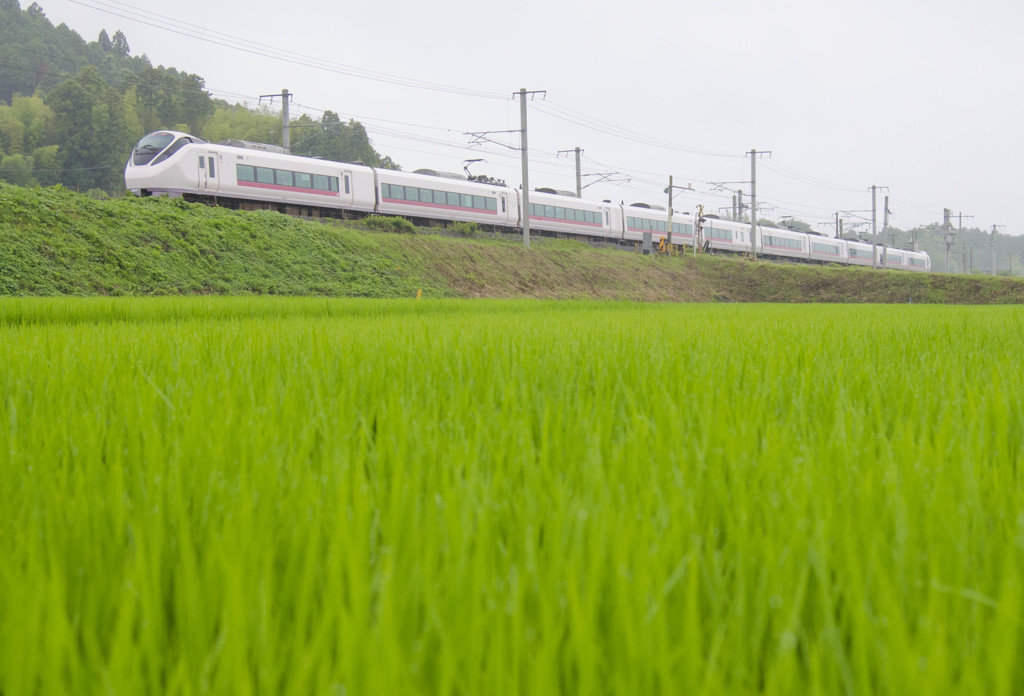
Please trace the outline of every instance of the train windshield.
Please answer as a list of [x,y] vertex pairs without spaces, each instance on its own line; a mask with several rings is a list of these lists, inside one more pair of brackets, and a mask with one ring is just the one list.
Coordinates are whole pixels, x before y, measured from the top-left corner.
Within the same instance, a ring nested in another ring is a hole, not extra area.
[[174,140],[174,134],[165,132],[157,132],[149,135],[140,140],[133,152],[133,164],[137,166],[147,164],[160,152],[169,144]]

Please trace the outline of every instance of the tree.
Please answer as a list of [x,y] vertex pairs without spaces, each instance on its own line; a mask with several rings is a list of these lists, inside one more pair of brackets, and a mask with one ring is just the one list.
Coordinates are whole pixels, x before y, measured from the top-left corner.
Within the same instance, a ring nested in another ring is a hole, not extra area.
[[10,107],[0,106],[0,152],[12,155],[24,153],[25,125],[17,119]]
[[[354,120],[344,124],[335,112],[329,110],[324,112],[318,124],[305,117],[298,119],[295,123],[300,126],[312,125],[312,128],[302,128],[303,132],[311,132],[293,148],[298,153],[307,152],[312,156],[339,162],[361,162],[367,165],[396,169],[400,168],[389,158],[384,158],[374,149],[362,124]],[[319,133],[315,130],[319,125]]]
[[812,233],[814,228],[808,223],[794,218],[790,218],[780,222],[781,225],[789,229],[807,234]]
[[101,29],[98,38],[98,43],[103,52],[108,53],[112,52],[112,44],[110,39],[105,29]]
[[95,67],[87,66],[76,76],[67,80],[46,96],[46,101],[56,116],[58,125],[58,137],[65,160],[64,185],[81,190],[97,187],[113,192],[123,188],[122,167],[131,146],[132,136],[125,127],[123,102],[116,89],[107,86]]
[[41,97],[19,96],[12,99],[11,112],[25,127],[23,151],[27,153],[39,147],[56,143],[56,116]]
[[35,79],[36,69],[33,63],[33,56],[21,46],[6,44],[0,44],[0,101],[10,102],[15,94],[32,94],[35,89]]
[[115,55],[122,58],[126,58],[130,57],[130,48],[126,37],[122,31],[117,30],[113,37],[112,44],[112,48]]
[[229,106],[222,101],[197,135],[211,142],[218,142],[229,139],[236,139],[280,145],[282,136],[281,117],[265,108],[254,110],[237,104]]
[[62,159],[58,145],[51,145],[35,149],[32,154],[34,168],[33,173],[41,185],[50,186],[60,183],[62,172]]
[[32,173],[33,166],[32,158],[21,154],[4,156],[0,162],[0,179],[19,186],[34,186],[38,184]]

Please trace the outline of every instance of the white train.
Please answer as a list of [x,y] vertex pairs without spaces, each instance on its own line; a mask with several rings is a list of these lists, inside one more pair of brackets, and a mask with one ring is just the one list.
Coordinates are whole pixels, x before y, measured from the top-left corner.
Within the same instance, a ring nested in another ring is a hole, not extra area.
[[[125,169],[125,187],[141,195],[165,194],[226,203],[243,207],[269,205],[282,210],[308,212],[329,210],[340,213],[397,215],[422,220],[467,221],[502,228],[522,228],[521,191],[498,181],[421,170],[409,173],[285,154],[280,147],[248,143],[211,144],[177,131],[158,131],[144,137],[135,147]],[[642,204],[625,205],[584,200],[568,194],[540,190],[530,193],[530,230],[622,242],[639,242],[648,231],[656,245],[665,238],[669,223],[666,211]],[[757,254],[772,258],[872,266],[872,244],[801,233],[792,230],[758,226],[756,238]],[[703,224],[702,238],[711,251],[750,252],[752,242],[750,224],[708,217]],[[929,272],[931,265],[929,254],[892,248],[886,251],[885,267]],[[695,224],[690,213],[675,213],[671,220],[674,244],[693,245]],[[881,265],[883,249],[879,244],[874,261]]]

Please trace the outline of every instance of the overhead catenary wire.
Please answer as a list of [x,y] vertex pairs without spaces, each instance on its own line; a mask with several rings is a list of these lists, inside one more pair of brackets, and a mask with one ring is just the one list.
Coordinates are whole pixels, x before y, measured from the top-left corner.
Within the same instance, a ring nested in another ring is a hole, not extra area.
[[432,82],[368,69],[319,58],[220,32],[215,31],[171,17],[113,0],[69,0],[71,3],[178,35],[203,41],[216,45],[271,59],[351,77],[417,89],[489,99],[508,99],[504,94],[483,90]]

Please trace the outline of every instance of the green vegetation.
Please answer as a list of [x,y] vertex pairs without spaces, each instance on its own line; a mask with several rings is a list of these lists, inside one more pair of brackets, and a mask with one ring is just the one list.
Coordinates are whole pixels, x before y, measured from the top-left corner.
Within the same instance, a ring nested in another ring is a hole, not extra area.
[[186,203],[181,200],[129,198],[99,201],[58,189],[24,189],[0,184],[0,206],[5,211],[0,223],[0,294],[18,295],[221,294],[262,294],[412,297],[419,288],[436,297],[452,293],[426,273],[421,260],[391,242],[392,235],[374,234],[329,224],[305,222],[272,212],[237,212]]
[[946,275],[745,261],[719,257],[646,257],[619,249],[595,249],[580,242],[535,238],[528,252],[515,235],[489,235],[466,223],[447,230],[418,230],[403,218],[377,217],[349,222],[302,220],[270,212],[238,212],[158,198],[103,199],[101,191],[85,197],[59,188],[24,188],[0,184],[0,295],[282,294],[363,297],[414,297],[420,288],[427,297],[510,297],[626,299],[644,301],[975,303],[1024,303],[1024,282],[1017,279]]
[[6,299],[0,307],[0,608],[0,691],[6,696],[43,693],[658,694],[703,693],[1020,693],[1024,546],[1020,464],[1024,461],[1024,313],[1018,308],[667,305],[193,297],[128,299]]
[[361,223],[370,229],[385,232],[405,234],[416,234],[416,228],[410,221],[402,217],[382,216],[370,216]]
[[[0,180],[23,186],[60,184],[77,190],[100,189],[112,195],[124,189],[123,169],[132,147],[144,134],[160,129],[184,130],[212,142],[236,138],[280,145],[282,136],[280,116],[265,109],[254,110],[211,98],[202,77],[159,66],[154,68],[146,56],[131,56],[127,37],[119,30],[111,37],[102,30],[95,42],[88,42],[64,24],[54,28],[37,2],[22,11],[17,0],[0,0]],[[375,151],[363,126],[354,120],[343,124],[337,114],[327,110],[317,122],[305,115],[293,121],[295,152],[340,161],[359,161],[376,166],[397,169],[397,164]]]

